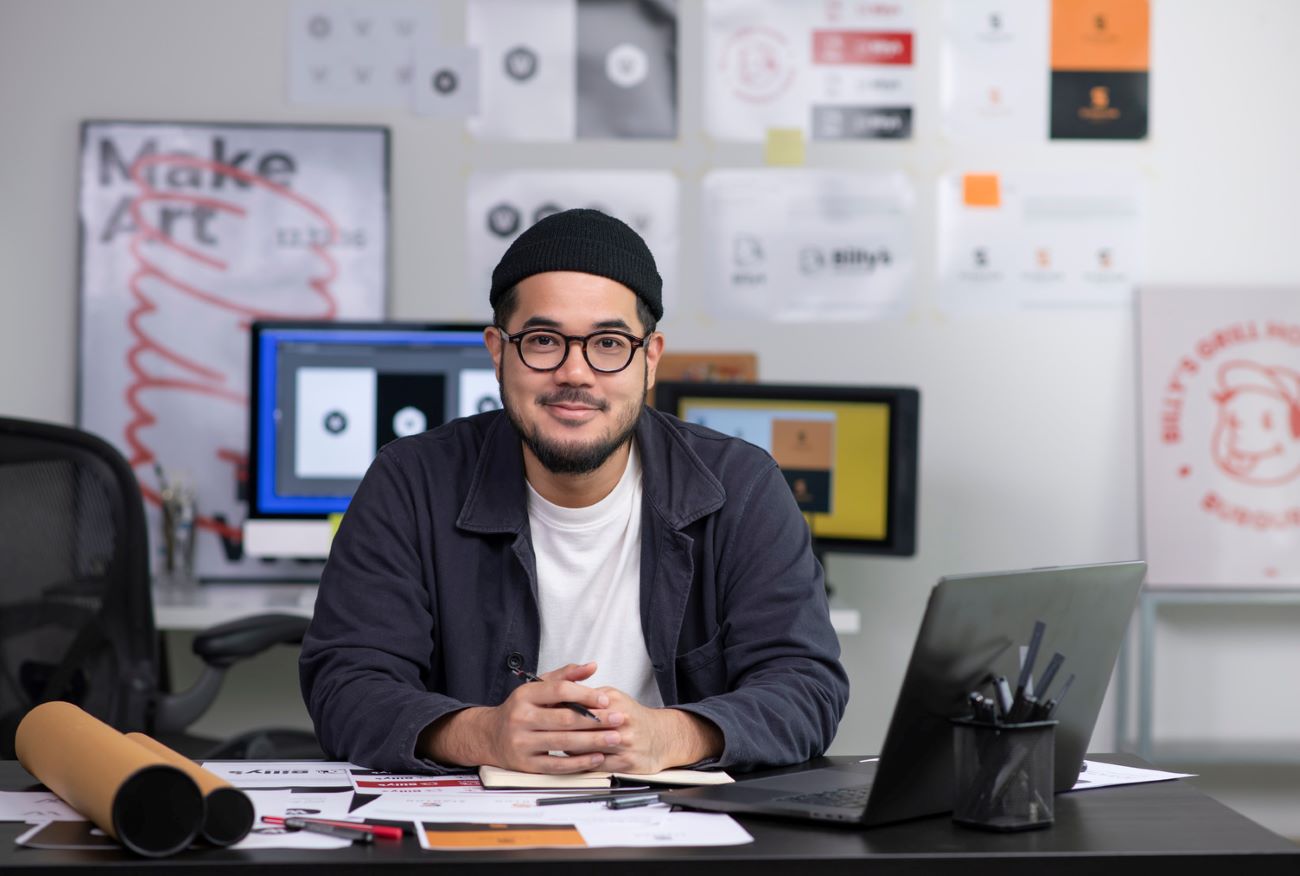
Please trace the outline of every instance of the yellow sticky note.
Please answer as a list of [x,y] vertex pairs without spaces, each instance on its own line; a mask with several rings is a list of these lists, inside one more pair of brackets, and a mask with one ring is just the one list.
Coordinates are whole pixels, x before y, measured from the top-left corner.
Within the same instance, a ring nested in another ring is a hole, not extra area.
[[765,161],[767,165],[782,166],[799,166],[805,164],[805,146],[802,129],[798,128],[769,128],[767,132],[765,147]]
[[330,513],[327,518],[330,529],[330,536],[331,540],[335,537],[344,515],[343,513]]
[[970,174],[963,175],[963,202],[966,207],[1000,207],[1000,191],[999,178],[997,174]]

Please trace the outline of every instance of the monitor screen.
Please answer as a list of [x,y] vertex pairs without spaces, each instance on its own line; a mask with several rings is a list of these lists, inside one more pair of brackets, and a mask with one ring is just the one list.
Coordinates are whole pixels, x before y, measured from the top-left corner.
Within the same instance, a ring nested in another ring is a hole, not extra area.
[[680,418],[753,443],[768,452],[778,464],[808,522],[817,548],[911,556],[915,551],[919,392],[910,388],[689,383],[656,383],[655,407]]
[[425,431],[457,417],[501,407],[491,356],[483,344],[482,326],[389,322],[381,323],[260,321],[253,324],[251,342],[250,518],[320,518],[345,511],[353,493],[380,448],[391,440]]

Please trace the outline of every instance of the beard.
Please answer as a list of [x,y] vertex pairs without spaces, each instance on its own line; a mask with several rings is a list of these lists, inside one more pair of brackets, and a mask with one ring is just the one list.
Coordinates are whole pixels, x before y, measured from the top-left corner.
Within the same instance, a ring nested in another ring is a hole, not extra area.
[[[565,475],[581,475],[593,472],[606,462],[616,451],[631,441],[645,404],[647,392],[646,372],[643,372],[643,384],[640,396],[606,434],[586,443],[555,441],[543,435],[535,422],[531,425],[524,422],[499,375],[499,387],[502,406],[523,441],[542,465],[551,473]],[[576,387],[561,387],[551,392],[537,397],[533,403],[538,406],[555,403],[576,403],[588,405],[603,411],[608,410],[609,403],[592,398]]]

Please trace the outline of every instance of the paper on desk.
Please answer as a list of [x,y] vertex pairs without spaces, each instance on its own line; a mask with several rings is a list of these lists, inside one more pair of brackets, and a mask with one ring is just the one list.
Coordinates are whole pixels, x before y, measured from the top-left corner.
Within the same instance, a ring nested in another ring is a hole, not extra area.
[[480,792],[476,793],[433,792],[425,794],[386,794],[354,810],[350,815],[361,818],[434,822],[471,822],[557,824],[572,823],[575,819],[596,818],[611,822],[654,823],[669,812],[668,805],[656,805],[619,810],[608,809],[603,802],[579,803],[540,807],[536,805],[538,793],[516,794]]
[[48,791],[36,792],[22,792],[0,791],[0,822],[25,822],[31,824],[37,824],[52,821],[86,821],[85,817],[76,811],[56,795]]
[[1085,761],[1086,769],[1079,777],[1071,791],[1104,787],[1118,785],[1164,781],[1187,777],[1194,775],[1131,767],[1095,761]]
[[640,817],[629,817],[633,810],[611,811],[598,804],[574,804],[573,809],[599,808],[604,812],[570,813],[568,818],[514,822],[482,821],[422,822],[416,826],[422,848],[429,850],[463,850],[485,849],[710,846],[737,845],[752,842],[753,838],[731,816],[708,813],[670,812],[666,805],[647,807],[639,811]]
[[481,790],[481,784],[477,775],[471,774],[430,775],[426,774],[396,774],[353,767],[349,772],[349,779],[355,792],[366,794],[387,794],[424,793],[440,791]]
[[730,816],[723,814],[688,812],[670,812],[654,824],[617,823],[606,820],[592,820],[579,822],[578,827],[588,847],[646,847],[739,845],[753,842],[753,837]]
[[362,768],[346,762],[272,761],[206,761],[202,766],[240,788],[339,787],[351,787],[350,770]]
[[[297,795],[288,790],[248,790],[247,795],[253,803],[255,812],[253,828],[244,839],[229,848],[239,850],[277,848],[300,849],[340,849],[352,845],[350,840],[300,830],[292,831],[280,825],[262,823],[262,816],[284,816],[287,810],[295,807]],[[344,792],[344,796],[351,796],[351,792]]]

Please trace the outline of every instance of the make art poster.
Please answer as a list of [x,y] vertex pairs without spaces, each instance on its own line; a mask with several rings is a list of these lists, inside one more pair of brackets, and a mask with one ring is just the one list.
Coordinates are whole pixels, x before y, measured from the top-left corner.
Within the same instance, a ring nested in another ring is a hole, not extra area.
[[708,309],[720,319],[821,322],[878,319],[901,315],[910,303],[913,262],[911,226],[914,197],[910,182],[902,173],[869,173],[798,169],[718,170],[703,178],[703,199]]
[[1142,268],[1143,187],[1141,178],[1130,174],[965,173],[942,176],[938,185],[940,234],[937,303],[942,310],[957,313],[1011,311],[1020,309],[1121,308],[1129,305]]
[[944,5],[944,26],[941,44],[941,105],[944,130],[951,140],[1040,141],[1047,138],[1049,68],[1050,0],[947,0]]
[[480,113],[469,122],[471,132],[482,140],[560,141],[629,138],[672,139],[677,135],[677,13],[675,0],[470,0],[467,10],[467,39],[480,55]]
[[1300,289],[1156,288],[1142,290],[1139,297],[1143,498],[1143,520],[1149,586],[1269,588],[1300,585]]
[[488,299],[492,271],[515,238],[545,216],[574,208],[594,208],[624,221],[642,236],[655,258],[657,269],[663,280],[663,298],[666,311],[672,312],[677,286],[678,232],[678,178],[668,171],[509,171],[476,173],[470,176],[466,209],[467,273],[466,308],[487,318],[490,314]]
[[899,139],[911,138],[915,97],[913,2],[871,3],[825,0],[709,0],[705,6],[705,117],[708,134],[721,140],[763,141],[771,128],[800,128],[809,139],[826,140]]
[[243,557],[241,539],[247,483],[249,323],[260,318],[382,319],[387,286],[388,134],[384,128],[352,127],[90,122],[83,125],[80,164],[81,300],[78,423],[110,441],[125,455],[142,485],[154,544],[158,544],[159,467],[172,484],[193,489],[196,502],[195,570],[200,577],[278,577],[293,568]]

